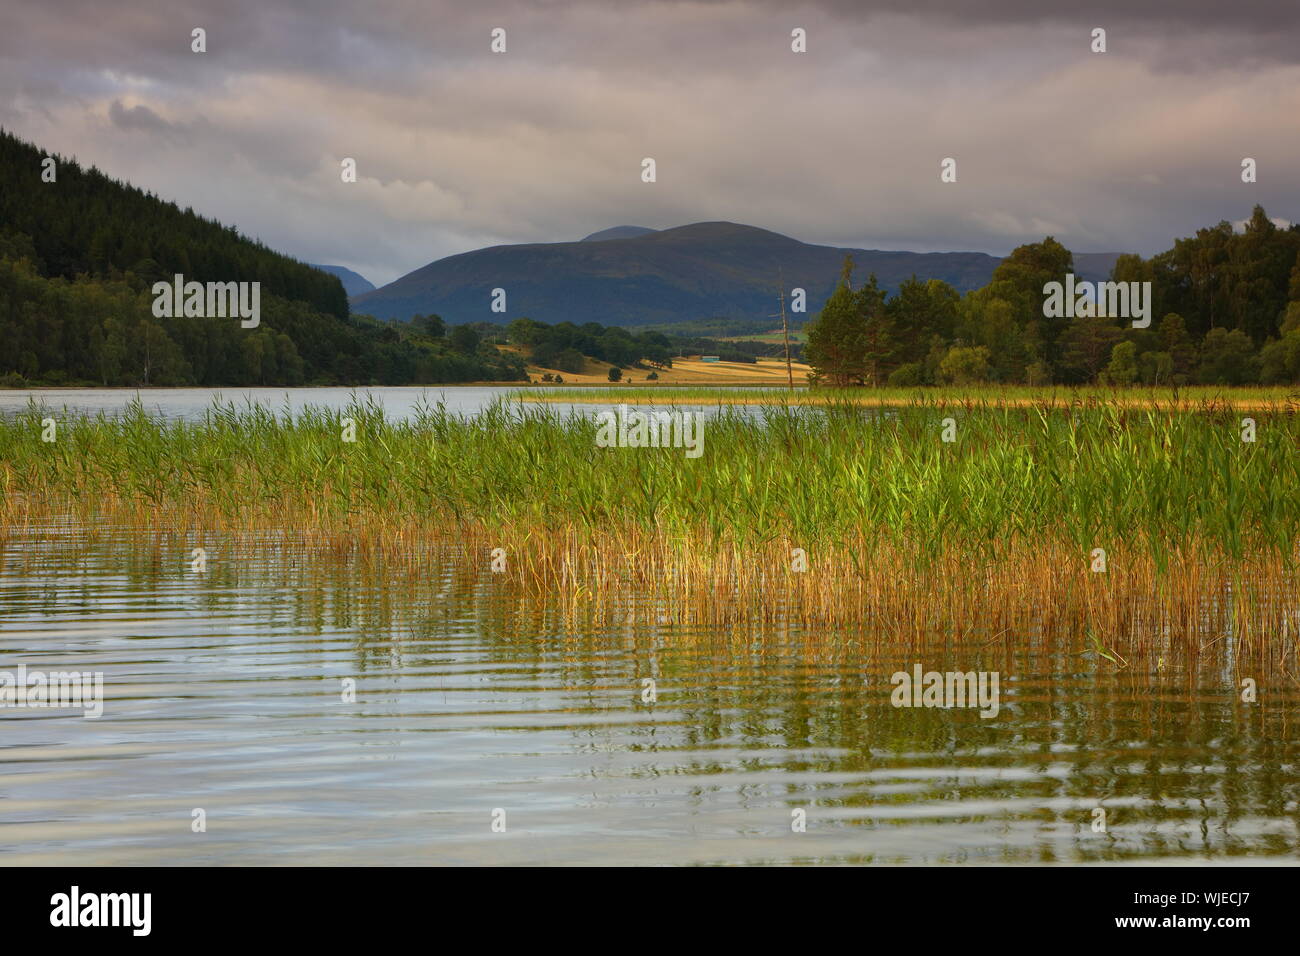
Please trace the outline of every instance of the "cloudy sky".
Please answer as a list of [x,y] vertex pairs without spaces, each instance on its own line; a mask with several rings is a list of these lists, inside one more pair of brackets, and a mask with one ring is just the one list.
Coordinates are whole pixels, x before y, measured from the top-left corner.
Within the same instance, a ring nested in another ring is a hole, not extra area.
[[[495,243],[570,240],[619,223],[663,228],[715,218],[759,225],[809,241],[885,249],[1006,251],[1050,233],[1076,251],[1159,251],[1202,225],[1245,218],[1256,201],[1278,218],[1300,218],[1300,4],[1287,0],[828,0],[800,5],[773,0],[565,2],[558,0],[368,0],[364,3],[323,0],[6,0],[0,43],[0,124],[26,138],[214,217],[304,260],[347,265],[380,285],[434,259]],[[1258,161],[1258,183],[1241,183],[1242,157]],[[957,183],[939,181],[943,158],[957,159]],[[207,30],[207,53],[190,52],[193,28]],[[341,182],[340,161],[357,160],[358,182]],[[1107,53],[1090,52],[1094,27],[1106,28]],[[641,182],[642,158],[656,159],[657,182]],[[794,28],[807,30],[807,53],[790,51]],[[506,53],[491,53],[491,31],[506,30]]]

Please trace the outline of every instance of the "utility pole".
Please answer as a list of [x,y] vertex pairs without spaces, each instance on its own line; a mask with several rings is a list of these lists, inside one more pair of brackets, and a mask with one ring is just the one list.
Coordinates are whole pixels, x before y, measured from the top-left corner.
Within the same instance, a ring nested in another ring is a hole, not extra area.
[[[782,328],[789,389],[793,392],[793,377],[790,353],[788,325],[784,305],[784,294],[783,273],[780,273],[778,295],[780,306],[779,314],[782,321]],[[768,317],[777,317],[775,314]]]

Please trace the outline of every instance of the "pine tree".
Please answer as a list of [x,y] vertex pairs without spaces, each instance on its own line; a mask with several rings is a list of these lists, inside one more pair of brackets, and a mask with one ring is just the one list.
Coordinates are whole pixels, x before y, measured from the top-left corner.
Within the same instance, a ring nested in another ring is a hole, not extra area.
[[839,387],[862,383],[866,374],[866,322],[862,310],[862,299],[851,288],[852,256],[846,256],[840,281],[818,316],[807,328],[806,359],[820,379]]

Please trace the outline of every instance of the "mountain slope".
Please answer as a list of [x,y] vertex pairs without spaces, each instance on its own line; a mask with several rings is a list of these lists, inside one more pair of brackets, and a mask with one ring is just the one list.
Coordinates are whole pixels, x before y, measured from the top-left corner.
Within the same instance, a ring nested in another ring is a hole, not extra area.
[[355,310],[384,318],[407,318],[416,313],[437,313],[450,323],[501,320],[503,315],[489,311],[494,287],[507,290],[507,317],[527,316],[542,322],[574,321],[633,326],[721,316],[762,319],[775,311],[778,276],[787,288],[804,287],[809,317],[819,309],[839,278],[845,252],[855,255],[855,283],[873,271],[888,290],[912,276],[943,279],[963,292],[986,283],[1000,259],[979,252],[923,253],[846,249],[808,244],[761,228],[726,222],[704,222],[625,238],[559,243],[496,246],[437,260],[373,292],[353,298]]
[[1074,253],[1073,258],[1075,274],[1085,280],[1096,282],[1109,280],[1111,272],[1120,254],[1116,253]]
[[614,239],[634,238],[657,231],[646,227],[631,225],[620,225],[593,233],[580,240],[584,242],[603,241]]
[[313,267],[336,277],[340,280],[347,295],[352,296],[363,294],[376,288],[371,282],[359,274],[342,266],[313,264]]
[[[350,314],[341,280],[275,251],[223,225],[65,158],[48,155],[36,146],[0,130],[0,274],[0,386],[99,384],[109,386],[397,384],[522,379],[523,362],[492,349],[462,353],[427,330],[388,326]],[[217,315],[155,315],[153,283],[171,283],[177,272],[193,282],[260,283],[255,323],[247,327],[223,308]],[[56,172],[51,181],[41,179],[46,167]]]
[[176,272],[201,281],[261,281],[264,293],[300,302],[343,320],[349,315],[346,294],[337,280],[226,227],[128,184],[110,179],[94,167],[84,168],[71,159],[53,155],[55,182],[41,181],[45,151],[0,130],[0,165],[5,185],[0,191],[0,233],[26,236],[43,275],[73,279],[77,276],[130,271],[149,278],[170,279]]

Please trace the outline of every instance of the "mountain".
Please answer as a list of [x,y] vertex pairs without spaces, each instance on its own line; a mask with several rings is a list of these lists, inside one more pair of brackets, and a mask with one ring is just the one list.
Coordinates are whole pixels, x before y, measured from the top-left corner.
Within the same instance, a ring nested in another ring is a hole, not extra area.
[[342,266],[313,264],[313,267],[336,277],[342,282],[345,291],[348,296],[353,296],[372,291],[376,288],[372,283],[359,274]]
[[[341,279],[273,250],[220,223],[66,158],[51,154],[0,129],[0,287],[0,386],[58,385],[153,386],[343,385],[396,384],[524,379],[525,367],[520,357],[459,348],[427,327],[385,325],[350,313]],[[170,286],[178,272],[192,282],[245,286],[253,312],[232,317],[223,298],[218,311],[212,285],[180,314],[159,314],[155,308],[154,283]]]
[[622,225],[603,230],[589,235],[580,240],[584,242],[601,241],[616,239],[634,238],[657,231],[650,228],[632,225]]
[[[435,313],[451,324],[512,319],[523,315],[548,324],[563,321],[624,326],[663,324],[718,316],[739,319],[765,319],[777,310],[777,283],[782,279],[787,290],[800,287],[807,291],[806,313],[791,316],[797,320],[815,315],[838,282],[846,252],[855,259],[855,284],[874,272],[884,288],[891,291],[914,274],[922,279],[939,278],[963,292],[984,285],[1001,259],[978,252],[919,253],[839,248],[810,244],[761,228],[728,222],[704,222],[658,231],[622,225],[573,242],[495,246],[438,260],[350,301],[356,311],[382,318],[408,319],[415,314]],[[506,313],[494,313],[489,309],[494,288],[506,289]]]
[[[263,293],[302,303],[344,321],[350,313],[345,292],[337,280],[218,223],[130,185],[112,180],[94,167],[84,168],[72,159],[50,154],[0,129],[0,172],[6,187],[0,191],[0,236],[30,244],[31,259],[42,276],[68,279],[128,271],[150,279],[170,279],[175,272],[200,280],[261,281]],[[47,158],[56,177],[54,183],[41,180]]]
[[1112,270],[1120,254],[1116,253],[1073,253],[1074,272],[1079,278],[1094,282],[1108,281]]

